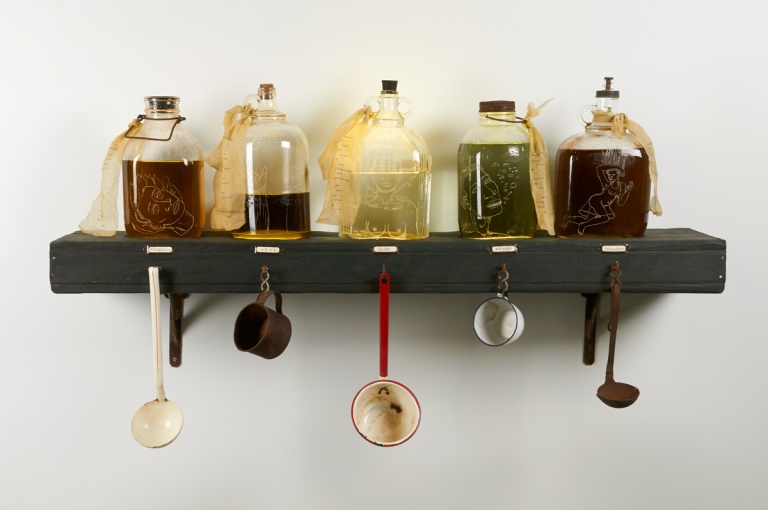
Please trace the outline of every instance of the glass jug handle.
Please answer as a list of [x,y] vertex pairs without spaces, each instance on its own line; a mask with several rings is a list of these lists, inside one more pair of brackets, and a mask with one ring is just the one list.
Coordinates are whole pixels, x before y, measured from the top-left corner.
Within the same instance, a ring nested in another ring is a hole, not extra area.
[[[409,98],[405,97],[398,97],[398,112],[402,118],[406,118],[412,115],[414,108],[414,104]],[[400,108],[404,105],[405,109]]]
[[[398,113],[404,119],[410,116],[414,110],[414,104],[408,97],[398,97]],[[364,101],[364,106],[372,106],[372,112],[375,113],[380,109],[380,96],[370,96]]]
[[250,104],[253,109],[258,110],[260,103],[260,98],[258,94],[250,94],[245,97],[245,104],[249,106]]
[[370,96],[364,101],[363,105],[367,107],[367,106],[371,106],[372,108],[371,112],[375,113],[379,111],[380,105],[379,96],[375,95],[374,96]]
[[597,105],[593,104],[584,106],[580,109],[579,114],[579,119],[584,125],[588,125],[592,123],[592,119],[586,120],[586,115],[597,109]]

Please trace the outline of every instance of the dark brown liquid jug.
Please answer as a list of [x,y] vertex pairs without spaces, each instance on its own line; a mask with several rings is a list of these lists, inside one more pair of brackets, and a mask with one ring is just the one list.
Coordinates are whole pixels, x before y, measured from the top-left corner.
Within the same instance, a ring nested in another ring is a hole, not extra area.
[[612,119],[618,112],[619,91],[611,89],[612,78],[606,78],[605,89],[596,92],[597,103],[592,111],[593,121],[586,123],[585,131],[566,139],[559,147],[556,158],[554,203],[555,211],[555,234],[561,237],[638,237],[644,235],[648,222],[649,203],[651,192],[651,180],[649,174],[649,155],[641,143],[627,131],[618,136],[612,126]]

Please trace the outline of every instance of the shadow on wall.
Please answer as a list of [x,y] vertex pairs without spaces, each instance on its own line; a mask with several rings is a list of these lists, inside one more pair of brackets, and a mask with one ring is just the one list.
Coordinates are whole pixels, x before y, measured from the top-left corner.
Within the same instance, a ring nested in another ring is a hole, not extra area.
[[[439,336],[449,343],[456,341],[457,332],[470,334],[474,338],[472,324],[474,313],[481,302],[495,294],[491,292],[484,294],[392,294],[392,320],[396,328],[398,322],[415,326],[413,333],[420,331],[426,336]],[[509,293],[509,299],[520,308],[525,318],[525,337],[547,338],[547,342],[564,343],[583,336],[586,299],[579,294],[519,294]],[[190,328],[208,316],[225,313],[234,319],[243,307],[256,300],[258,293],[248,294],[194,294],[185,301],[183,324],[184,329]],[[328,328],[338,323],[338,308],[359,303],[359,294],[323,294],[321,299],[315,294],[284,294],[288,305],[286,315],[290,315],[292,320],[301,320],[301,307],[308,306],[322,310],[319,315],[328,318]],[[629,328],[639,320],[647,320],[648,311],[666,296],[655,294],[637,294],[623,293],[620,311],[620,325]],[[600,337],[607,327],[610,304],[610,294],[602,293],[596,334]],[[356,314],[350,315],[343,313],[353,327]],[[368,320],[370,313],[360,314],[360,319]],[[371,297],[371,306],[377,306]]]

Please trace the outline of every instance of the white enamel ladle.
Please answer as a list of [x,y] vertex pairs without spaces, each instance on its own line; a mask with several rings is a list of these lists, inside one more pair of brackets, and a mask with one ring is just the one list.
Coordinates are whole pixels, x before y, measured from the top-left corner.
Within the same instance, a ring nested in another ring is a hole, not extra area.
[[175,403],[166,399],[163,383],[162,368],[162,337],[160,320],[159,287],[159,267],[149,267],[152,334],[154,352],[153,357],[155,373],[154,379],[157,398],[143,405],[136,413],[131,424],[131,429],[133,436],[141,445],[151,448],[157,448],[166,446],[176,439],[181,430],[183,422],[183,416],[180,407]]

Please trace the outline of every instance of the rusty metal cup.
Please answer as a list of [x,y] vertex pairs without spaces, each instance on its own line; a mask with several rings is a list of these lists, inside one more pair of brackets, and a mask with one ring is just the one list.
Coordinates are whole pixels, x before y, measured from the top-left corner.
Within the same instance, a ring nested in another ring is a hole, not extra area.
[[[235,322],[234,337],[236,347],[241,351],[251,353],[267,359],[272,359],[283,353],[289,342],[292,331],[291,323],[287,316],[282,314],[282,297],[280,293],[272,290],[264,290],[259,295],[256,301],[246,306],[239,314]],[[271,296],[275,297],[276,311],[267,307],[264,303]]]

